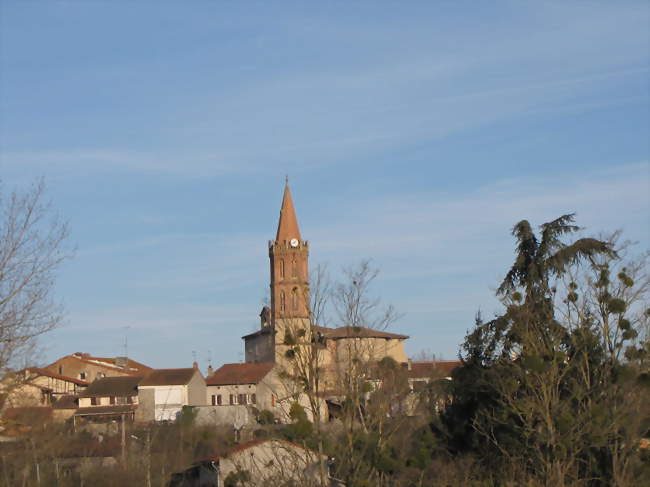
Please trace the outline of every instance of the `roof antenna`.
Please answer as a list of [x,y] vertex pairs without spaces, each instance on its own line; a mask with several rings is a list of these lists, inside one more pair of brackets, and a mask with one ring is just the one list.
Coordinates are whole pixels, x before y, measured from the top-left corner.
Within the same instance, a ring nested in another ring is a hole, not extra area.
[[212,364],[212,357],[211,350],[208,350],[208,364],[211,368]]
[[285,175],[285,185],[288,185],[288,181],[289,179],[288,175],[289,174]]
[[124,356],[128,358],[128,330],[129,330],[131,326],[129,325],[123,327],[124,329]]

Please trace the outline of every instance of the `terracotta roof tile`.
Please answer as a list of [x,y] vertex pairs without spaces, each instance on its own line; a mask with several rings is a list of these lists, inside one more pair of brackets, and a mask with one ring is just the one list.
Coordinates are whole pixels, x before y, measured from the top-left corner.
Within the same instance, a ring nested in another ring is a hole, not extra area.
[[233,363],[231,364],[225,364],[217,370],[209,377],[205,380],[208,386],[217,385],[252,384],[258,384],[272,369],[275,363]]
[[151,386],[174,385],[187,385],[198,370],[193,368],[179,368],[177,369],[155,369],[146,374],[138,385],[141,386]]
[[276,237],[276,241],[279,242],[288,241],[294,238],[301,240],[300,232],[288,182],[285,186],[282,204],[281,206],[280,215]]

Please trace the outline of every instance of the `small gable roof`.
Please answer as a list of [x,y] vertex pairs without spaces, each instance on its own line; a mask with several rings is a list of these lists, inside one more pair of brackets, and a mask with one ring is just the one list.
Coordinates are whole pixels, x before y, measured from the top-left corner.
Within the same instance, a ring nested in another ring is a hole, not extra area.
[[155,369],[146,374],[138,384],[140,386],[151,386],[174,385],[185,385],[189,383],[193,377],[195,373],[198,373],[198,369],[190,368],[179,368],[175,369]]
[[77,385],[84,386],[88,386],[89,382],[85,381],[71,377],[65,376],[51,371],[47,369],[35,367],[30,367],[24,370],[32,374],[36,377],[42,376],[56,379],[73,383]]
[[208,386],[223,385],[250,384],[257,384],[272,370],[274,363],[267,362],[265,363],[237,363],[225,364],[217,370],[209,377],[205,380]]
[[217,461],[223,458],[227,458],[262,444],[270,443],[277,446],[283,446],[287,448],[297,449],[311,452],[316,455],[319,453],[296,443],[278,438],[261,438],[259,439],[255,439],[236,445],[233,447],[224,449],[220,451],[219,450],[209,457],[198,461],[198,462],[209,461]]
[[57,399],[52,406],[53,409],[78,409],[78,397],[73,395],[63,395]]
[[429,378],[433,376],[449,377],[456,368],[462,366],[462,362],[459,360],[436,360],[438,361],[416,362],[412,362],[410,368],[407,372],[407,376],[410,378]]
[[78,397],[105,397],[110,396],[123,397],[137,395],[137,386],[143,377],[139,376],[120,376],[116,377],[104,377],[95,381],[84,391]]
[[125,374],[136,375],[141,375],[144,373],[153,369],[143,364],[129,358],[123,357],[95,357],[87,353],[77,352],[70,355],[64,356],[46,367],[49,368],[55,368],[58,363],[67,359],[72,359],[96,366],[102,367],[109,370],[119,371]]

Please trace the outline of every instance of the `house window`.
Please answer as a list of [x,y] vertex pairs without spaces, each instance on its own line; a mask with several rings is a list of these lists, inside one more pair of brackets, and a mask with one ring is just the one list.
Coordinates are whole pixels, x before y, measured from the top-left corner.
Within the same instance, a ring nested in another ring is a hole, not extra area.
[[110,405],[114,405],[116,402],[116,397],[114,396],[110,396],[109,399],[109,403]]
[[128,396],[127,399],[127,404],[133,404],[133,398],[132,396]]
[[79,375],[79,379],[81,380],[85,380],[86,378],[86,372],[80,372]]
[[217,395],[217,405],[222,405],[222,397],[221,395]]
[[211,397],[211,403],[213,406],[216,405],[216,397],[217,396],[213,395]]
[[243,405],[247,404],[247,395],[245,394],[239,394],[238,401],[238,403]]
[[236,396],[234,394],[230,394],[229,397],[229,401],[230,405],[232,405],[236,404]]
[[96,397],[91,397],[91,405],[95,406],[98,405],[98,398]]
[[58,373],[61,375],[63,375],[63,366],[61,365],[59,365],[58,369]]
[[254,393],[250,395],[251,401],[252,404],[256,404],[256,394]]

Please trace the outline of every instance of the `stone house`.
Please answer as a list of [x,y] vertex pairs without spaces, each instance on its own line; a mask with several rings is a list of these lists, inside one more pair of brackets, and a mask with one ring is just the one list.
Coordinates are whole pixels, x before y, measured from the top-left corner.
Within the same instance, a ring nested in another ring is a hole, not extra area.
[[74,378],[88,382],[91,382],[99,378],[129,375],[141,376],[153,369],[149,367],[126,357],[115,357],[111,358],[99,357],[94,357],[87,353],[78,352],[61,358],[49,365],[45,367],[45,369],[63,376]]
[[[243,424],[254,422],[258,413],[264,410],[270,411],[279,422],[288,422],[291,405],[296,402],[304,408],[309,418],[313,416],[310,403],[301,389],[287,379],[282,377],[280,369],[273,363],[239,363],[225,364],[206,379],[207,389],[207,404],[214,408],[210,413],[212,422],[218,423]],[[321,411],[321,416],[326,417],[327,407],[325,401],[317,398]]]
[[5,407],[38,406],[48,406],[55,402],[58,397],[69,394],[77,394],[84,390],[89,385],[87,381],[61,375],[46,369],[34,367],[30,367],[5,376],[0,385],[0,408]]
[[[200,461],[185,471],[172,476],[170,487],[223,487],[238,478],[246,478],[246,485],[272,486],[291,482],[296,485],[307,487],[314,486],[323,486],[319,480],[319,461],[325,462],[327,467],[327,457],[297,444],[278,439],[258,439],[240,444],[225,452]],[[332,481],[328,476],[324,485],[330,485]]]
[[191,368],[167,369],[156,369],[146,374],[138,384],[138,412],[135,420],[142,421],[175,421],[184,406],[202,406],[206,404],[206,381],[196,365]]
[[274,363],[239,363],[225,364],[214,372],[211,376],[206,379],[207,391],[207,404],[215,406],[240,405],[253,405],[261,409],[267,409],[274,406],[274,382],[270,376]]
[[79,398],[74,395],[63,395],[57,399],[55,403],[52,406],[52,411],[53,421],[58,422],[65,422],[74,415],[79,408]]

